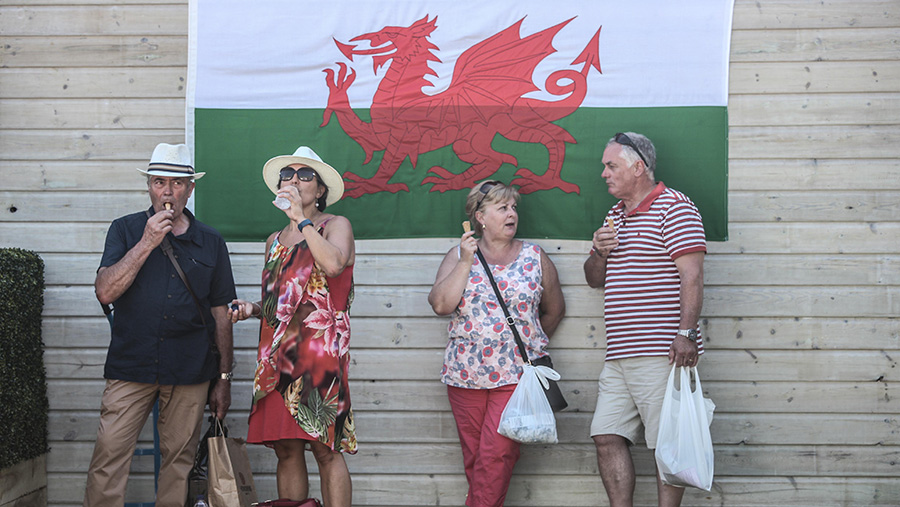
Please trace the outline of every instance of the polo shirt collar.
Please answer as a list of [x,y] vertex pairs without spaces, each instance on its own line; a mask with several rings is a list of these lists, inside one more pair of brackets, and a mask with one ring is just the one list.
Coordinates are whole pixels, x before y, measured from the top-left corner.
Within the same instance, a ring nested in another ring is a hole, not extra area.
[[[649,210],[652,204],[667,188],[664,183],[660,181],[656,186],[644,199],[629,215],[633,215],[638,213],[650,211]],[[620,201],[617,206],[621,210],[624,212],[624,201]]]

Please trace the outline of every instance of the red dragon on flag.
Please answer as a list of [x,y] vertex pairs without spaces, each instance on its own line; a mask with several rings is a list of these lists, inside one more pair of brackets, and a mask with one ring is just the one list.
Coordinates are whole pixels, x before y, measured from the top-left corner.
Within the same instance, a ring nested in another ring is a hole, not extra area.
[[[567,143],[577,143],[570,133],[553,122],[571,114],[581,105],[587,93],[587,76],[591,66],[599,72],[599,29],[572,65],[584,64],[582,70],[563,69],[552,72],[545,82],[546,91],[555,96],[566,96],[558,101],[545,101],[524,96],[539,89],[531,79],[536,66],[555,50],[552,45],[553,38],[573,18],[524,38],[520,36],[521,19],[513,25],[467,49],[457,61],[449,88],[435,95],[426,95],[422,89],[433,85],[424,77],[436,74],[427,63],[441,61],[432,51],[440,49],[427,39],[436,28],[437,17],[429,20],[427,15],[407,27],[387,26],[378,31],[353,37],[349,42],[368,41],[369,50],[334,40],[341,52],[352,62],[355,55],[372,55],[374,72],[391,62],[374,95],[370,110],[371,122],[364,122],[351,108],[347,92],[357,76],[355,71],[341,62],[338,70],[324,69],[329,95],[321,126],[326,126],[334,114],[345,132],[364,149],[368,164],[376,151],[385,151],[374,177],[367,178],[345,171],[346,195],[354,198],[370,193],[408,191],[407,184],[389,182],[407,156],[416,167],[418,155],[451,145],[457,158],[471,165],[459,175],[441,166],[432,166],[422,184],[432,184],[431,191],[441,192],[469,188],[474,182],[491,177],[504,162],[519,167],[511,184],[517,185],[522,193],[558,188],[569,193],[579,193],[580,187],[561,178]],[[519,165],[515,156],[495,151],[490,145],[497,134],[513,141],[544,144],[549,154],[549,165],[542,175]]]

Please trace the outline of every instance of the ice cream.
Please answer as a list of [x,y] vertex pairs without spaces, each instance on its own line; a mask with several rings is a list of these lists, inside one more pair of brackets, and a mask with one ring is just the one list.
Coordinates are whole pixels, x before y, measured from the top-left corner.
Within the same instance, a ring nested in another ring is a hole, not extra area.
[[463,221],[462,224],[462,226],[464,230],[464,232],[470,232],[471,230],[471,225],[469,221]]

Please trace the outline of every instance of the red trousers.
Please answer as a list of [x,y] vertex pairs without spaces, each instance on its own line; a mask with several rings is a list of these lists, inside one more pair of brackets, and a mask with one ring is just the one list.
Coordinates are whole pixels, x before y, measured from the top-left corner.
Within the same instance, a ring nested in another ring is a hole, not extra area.
[[498,434],[497,430],[501,414],[516,386],[508,385],[492,389],[468,389],[448,386],[448,397],[458,430],[469,489],[466,501],[467,507],[502,507],[505,499],[514,467],[520,456],[519,443]]

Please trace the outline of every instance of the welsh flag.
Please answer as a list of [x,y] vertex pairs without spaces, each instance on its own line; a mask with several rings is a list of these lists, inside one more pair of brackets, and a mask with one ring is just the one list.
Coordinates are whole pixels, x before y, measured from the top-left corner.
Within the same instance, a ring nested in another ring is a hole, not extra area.
[[327,210],[350,218],[357,239],[460,236],[467,192],[478,180],[497,179],[520,187],[520,237],[589,239],[614,201],[601,176],[604,145],[616,132],[645,133],[658,148],[657,179],[689,195],[700,208],[709,240],[727,239],[727,106],[732,0],[696,0],[691,2],[578,0],[495,2],[480,0],[258,0],[191,0],[188,90],[188,142],[193,144],[197,169],[210,173],[200,182],[195,199],[197,216],[220,230],[228,241],[257,241],[284,224],[284,214],[271,205],[273,197],[261,178],[262,164],[272,156],[291,154],[299,145],[309,146],[344,176],[345,198]]

